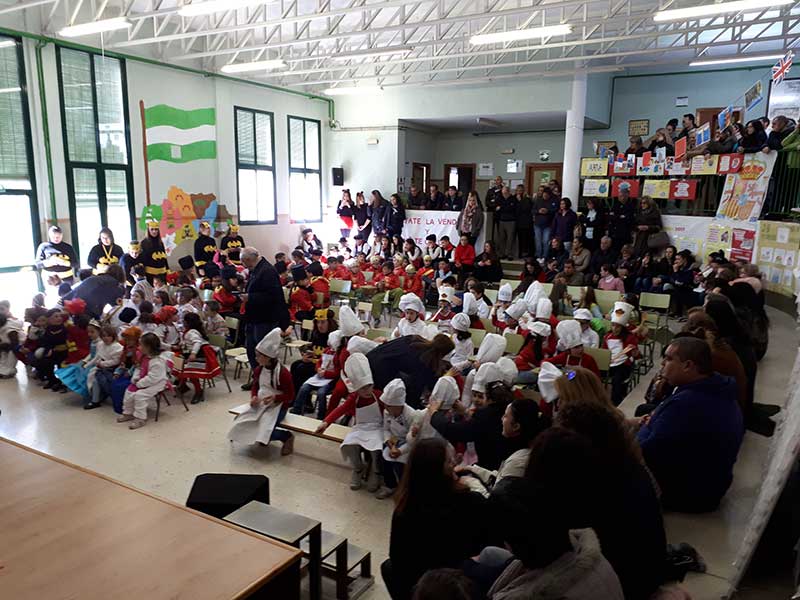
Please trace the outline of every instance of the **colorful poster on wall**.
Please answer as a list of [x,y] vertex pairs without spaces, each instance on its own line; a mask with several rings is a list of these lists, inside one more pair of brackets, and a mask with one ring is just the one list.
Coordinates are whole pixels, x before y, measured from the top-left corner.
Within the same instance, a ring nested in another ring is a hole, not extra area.
[[654,199],[668,199],[670,194],[670,180],[645,180],[644,182],[642,194],[644,196],[648,196]]
[[785,222],[759,221],[758,246],[756,261],[760,269],[765,276],[766,286],[768,290],[788,296],[792,295],[794,288],[794,269],[797,264],[800,247],[800,224]]
[[708,257],[712,252],[723,251],[727,257],[730,253],[732,234],[732,228],[727,226],[717,224],[713,224],[708,227],[705,243],[704,252],[704,258]]
[[583,195],[589,197],[608,197],[610,189],[610,181],[607,179],[584,179]]
[[736,154],[727,154],[719,155],[718,166],[717,171],[719,175],[731,173],[736,173],[740,170],[744,160],[744,154],[734,153]]
[[759,104],[763,98],[762,87],[762,82],[759,80],[745,92],[745,102],[746,110],[749,111]]
[[698,217],[667,215],[663,215],[662,220],[663,230],[669,234],[672,243],[679,251],[685,249],[690,250],[693,254],[698,255],[702,252],[708,229],[713,221],[711,217]]
[[717,172],[719,155],[711,155],[707,156],[703,155],[699,155],[692,158],[691,165],[691,175],[715,175]]
[[695,200],[697,187],[697,179],[690,179],[688,180],[670,180],[669,198],[675,200]]
[[687,137],[683,137],[675,141],[674,148],[674,159],[679,160],[686,154],[687,146]]
[[755,230],[737,228],[733,228],[730,255],[729,259],[733,262],[738,261],[743,261],[749,263],[753,262],[753,254],[755,243]]
[[605,177],[608,173],[608,161],[604,158],[582,158],[581,163],[581,169],[580,171],[581,177]]
[[682,161],[674,157],[667,157],[665,167],[666,174],[672,176],[682,176],[690,174],[690,161]]
[[494,163],[479,163],[478,168],[478,178],[489,178],[494,177]]
[[773,152],[766,154],[760,152],[746,155],[743,166],[737,174],[727,174],[716,216],[717,220],[726,220],[740,223],[744,222],[755,223],[760,215],[777,154]]
[[214,108],[184,109],[162,104],[144,108],[144,119],[147,139],[146,154],[148,162],[158,160],[181,164],[201,159],[215,159],[217,155],[216,136],[216,113]]
[[664,175],[665,161],[658,160],[654,158],[648,158],[648,154],[645,155],[637,159],[637,170],[636,172],[637,176],[660,176]]
[[640,190],[640,181],[637,179],[614,179],[612,182],[612,197],[618,197],[620,185],[624,183],[628,184],[629,188],[629,197],[638,199]]
[[694,130],[695,148],[709,142],[711,137],[711,123],[706,123],[699,127]]
[[[618,176],[628,176],[634,174],[635,166],[635,160],[633,161],[626,159],[621,155],[617,156],[625,160],[615,160],[612,167],[612,174]],[[635,155],[630,155],[634,156],[635,159]]]

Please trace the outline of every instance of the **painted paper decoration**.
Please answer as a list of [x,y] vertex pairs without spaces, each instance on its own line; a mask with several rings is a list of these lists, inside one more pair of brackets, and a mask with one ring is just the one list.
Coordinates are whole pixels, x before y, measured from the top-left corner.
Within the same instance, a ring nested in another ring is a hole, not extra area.
[[687,137],[683,137],[675,141],[674,148],[674,156],[676,160],[682,158],[686,154],[687,146]]
[[717,171],[719,175],[731,173],[736,173],[740,170],[744,160],[744,155],[737,153],[732,154],[727,154],[719,155],[718,167]]
[[689,179],[687,180],[671,180],[670,183],[669,198],[675,200],[695,200],[697,188],[697,179]]
[[710,155],[706,157],[705,155],[698,155],[693,158],[691,162],[691,175],[713,175],[717,174],[717,170],[719,155]]
[[654,199],[668,199],[670,192],[670,180],[645,180],[642,192],[642,196],[648,196]]
[[614,179],[612,182],[612,197],[619,197],[619,188],[622,183],[628,183],[630,187],[629,188],[629,196],[632,198],[638,198],[640,190],[640,181],[637,179]]
[[589,197],[608,197],[610,189],[610,183],[608,179],[584,179],[583,195]]
[[649,158],[651,156],[647,153],[637,160],[637,176],[660,176],[664,175],[665,161],[661,161]]
[[608,173],[608,161],[604,158],[582,158],[581,163],[581,169],[580,173],[582,177],[605,177]]
[[620,161],[618,160],[613,163],[612,172],[613,175],[623,176],[628,175],[633,175],[635,168],[635,161],[625,160]]
[[690,163],[687,161],[682,161],[674,157],[667,157],[665,169],[668,176],[682,176],[690,174]]
[[770,177],[778,154],[774,152],[767,154],[759,152],[746,155],[743,166],[738,173],[731,173],[727,174],[716,216],[717,220],[727,220],[754,223],[758,221],[767,191]]

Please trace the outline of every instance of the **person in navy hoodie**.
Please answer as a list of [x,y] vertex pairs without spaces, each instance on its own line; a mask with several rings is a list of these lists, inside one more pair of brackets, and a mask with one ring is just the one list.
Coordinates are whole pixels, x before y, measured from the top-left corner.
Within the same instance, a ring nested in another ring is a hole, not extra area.
[[679,338],[672,341],[664,354],[661,373],[664,379],[676,389],[649,417],[644,417],[637,436],[646,463],[662,490],[662,505],[667,510],[698,513],[715,510],[732,482],[733,469],[744,434],[743,418],[737,400],[736,385],[734,379],[712,372],[711,351],[706,341],[690,338]]

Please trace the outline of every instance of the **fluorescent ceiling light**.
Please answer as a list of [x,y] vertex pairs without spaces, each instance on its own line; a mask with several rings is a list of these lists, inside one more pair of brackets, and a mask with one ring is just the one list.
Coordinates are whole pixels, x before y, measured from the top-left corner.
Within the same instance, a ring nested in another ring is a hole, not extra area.
[[221,72],[231,74],[258,71],[279,69],[286,67],[286,63],[283,60],[277,59],[275,60],[268,60],[245,63],[234,63],[225,65],[220,68]]
[[766,3],[762,0],[739,0],[737,1],[704,5],[685,8],[660,11],[654,15],[654,21],[658,22],[691,19],[712,16],[734,12],[755,11],[759,11],[784,5],[792,4],[795,0],[776,0]]
[[516,41],[560,35],[565,35],[572,32],[572,25],[566,24],[518,30],[514,30],[485,34],[475,35],[470,38],[470,44],[477,45]]
[[396,46],[396,47],[377,49],[360,52],[354,52],[331,55],[331,59],[337,61],[345,61],[353,59],[388,56],[400,54],[408,54],[413,48],[413,46]]
[[183,5],[178,11],[179,16],[190,17],[211,14],[227,10],[243,8],[248,6],[265,4],[265,0],[211,0],[204,2],[195,2]]
[[11,47],[16,45],[16,42],[13,40],[0,40],[0,48],[2,48]]
[[727,64],[731,64],[745,62],[758,62],[776,60],[783,57],[785,54],[773,54],[775,55],[744,56],[729,58],[706,59],[693,61],[689,63],[689,66],[701,66]]
[[92,22],[64,27],[57,33],[63,37],[78,37],[107,32],[130,28],[132,24],[126,17],[119,17]]
[[364,85],[366,86],[344,87],[338,87],[326,89],[323,93],[330,96],[364,94],[373,94],[381,92],[383,89],[382,87],[370,85],[370,86]]

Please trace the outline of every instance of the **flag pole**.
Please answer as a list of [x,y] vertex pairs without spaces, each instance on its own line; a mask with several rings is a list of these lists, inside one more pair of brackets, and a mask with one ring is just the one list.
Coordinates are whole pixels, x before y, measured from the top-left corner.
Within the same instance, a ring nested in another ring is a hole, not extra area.
[[149,206],[151,205],[149,167],[147,152],[147,141],[146,126],[145,109],[143,100],[139,100],[139,104],[142,128],[143,150],[143,157],[145,178],[146,198],[146,205]]

